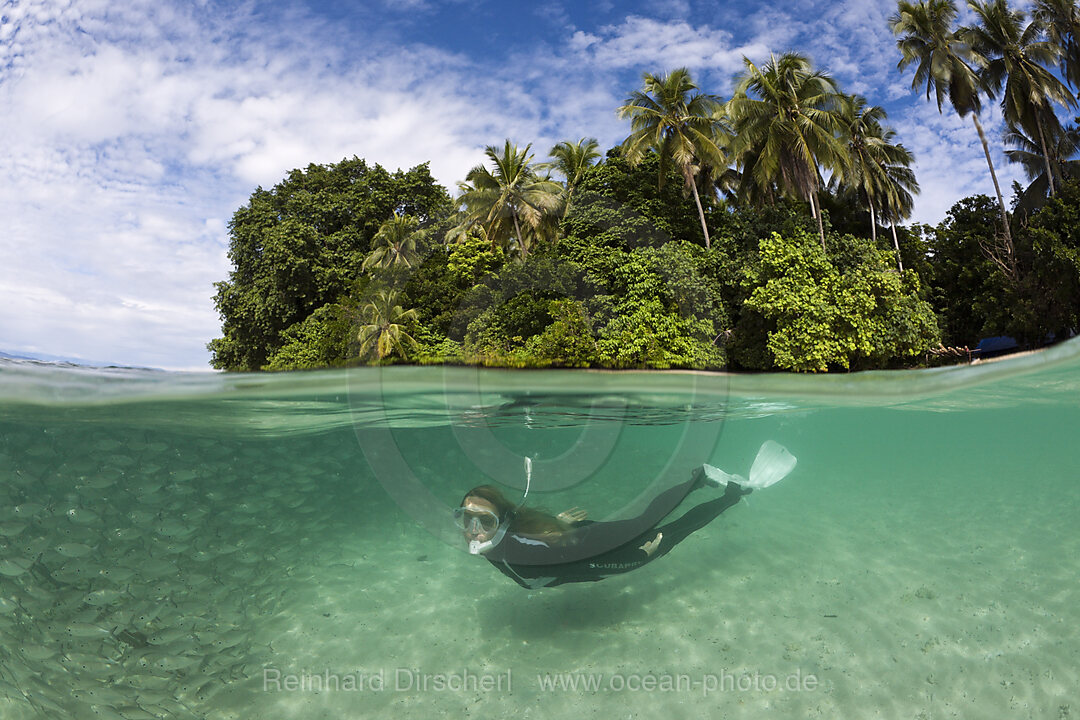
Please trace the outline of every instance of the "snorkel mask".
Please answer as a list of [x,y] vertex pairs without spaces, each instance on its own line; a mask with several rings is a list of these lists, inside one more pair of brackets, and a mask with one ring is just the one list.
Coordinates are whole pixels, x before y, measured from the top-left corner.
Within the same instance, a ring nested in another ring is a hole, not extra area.
[[509,523],[501,524],[492,538],[483,542],[476,539],[470,540],[468,548],[469,553],[475,555],[484,553],[499,543],[505,535]]
[[475,555],[483,554],[500,543],[507,532],[510,522],[517,510],[523,506],[527,497],[531,483],[531,457],[525,457],[526,488],[522,500],[516,508],[507,514],[505,518],[500,518],[492,511],[474,512],[467,511],[464,507],[454,508],[454,518],[459,527],[474,534],[495,532],[487,541],[481,541],[475,538],[469,541],[468,548],[469,553]]
[[479,554],[484,552],[500,542],[504,536],[509,524],[509,516],[505,521],[500,519],[495,513],[489,510],[473,510],[463,506],[454,509],[454,516],[455,522],[462,531],[475,535],[485,534],[490,536],[488,540],[482,541],[475,538],[469,541],[468,549],[471,554]]

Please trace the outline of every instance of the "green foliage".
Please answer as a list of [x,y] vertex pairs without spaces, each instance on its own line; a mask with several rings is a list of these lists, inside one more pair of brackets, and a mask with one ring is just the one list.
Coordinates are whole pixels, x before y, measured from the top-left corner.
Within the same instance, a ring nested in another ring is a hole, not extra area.
[[993,243],[997,225],[998,206],[984,194],[961,199],[950,210],[946,218],[927,238],[932,260],[928,283],[931,287],[931,300],[940,319],[946,345],[974,347],[981,337],[1003,333],[1007,321],[1002,315],[1003,301],[1008,291],[1008,280],[988,258],[984,249]]
[[[544,357],[534,357],[526,351],[526,341],[544,333],[552,323],[560,319],[565,323],[569,322],[565,305],[551,305],[553,300],[571,300],[592,295],[582,268],[572,261],[562,259],[550,254],[531,255],[523,264],[508,264],[485,284],[474,287],[463,299],[459,312],[461,318],[469,318],[464,344],[466,361],[490,365],[528,366],[559,364],[560,353],[546,350]],[[553,336],[549,335],[538,348],[549,346]],[[552,315],[552,307],[559,307],[559,315]],[[580,359],[580,354],[575,351],[570,357]],[[550,332],[557,334],[562,331],[557,328]]]
[[373,358],[380,361],[395,356],[408,360],[408,351],[416,348],[418,343],[406,330],[416,323],[418,315],[415,309],[404,310],[399,303],[399,293],[394,290],[380,289],[362,303],[360,307],[361,324],[357,337],[359,344],[359,354],[361,358]]
[[282,333],[320,308],[347,295],[358,278],[376,231],[396,213],[416,217],[423,227],[447,215],[452,204],[445,190],[433,181],[426,164],[393,173],[355,158],[332,165],[309,165],[305,170],[295,170],[272,190],[257,189],[246,204],[235,212],[230,225],[229,259],[234,267],[227,281],[216,283],[215,305],[222,318],[224,336],[209,342],[213,367],[234,370],[255,370],[267,364],[269,358],[286,343]]
[[589,240],[589,246],[628,249],[645,246],[659,246],[672,239],[682,239],[697,242],[701,236],[693,201],[682,193],[682,181],[673,169],[668,173],[668,181],[660,188],[657,183],[660,164],[658,155],[648,154],[634,167],[612,150],[605,162],[591,167],[585,171],[575,194],[575,200],[562,224],[563,236]]
[[467,233],[456,243],[448,246],[447,269],[459,286],[470,287],[489,274],[498,270],[506,262],[506,255],[500,246],[492,247],[490,243],[477,233]]
[[349,348],[354,332],[347,308],[341,304],[335,303],[321,307],[302,321],[291,326],[282,333],[283,344],[269,359],[263,369],[275,371],[318,368],[341,365],[349,355]]
[[1008,330],[1022,342],[1039,344],[1051,332],[1059,339],[1080,328],[1080,182],[1066,181],[1057,193],[1033,218],[1028,228],[1017,237],[1017,249],[1021,273],[1012,325]]
[[989,255],[999,247],[991,220],[996,208],[989,198],[978,196],[963,199],[954,205],[944,222],[936,228],[930,241],[932,252],[932,296],[946,333],[946,344],[974,346],[980,338],[995,335],[1011,335],[1024,345],[1039,345],[1051,334],[1061,339],[1080,326],[1080,202],[1080,184],[1067,180],[1052,199],[1014,234],[1015,252],[1010,269],[993,261]]
[[524,290],[500,303],[487,308],[469,324],[464,345],[466,358],[481,364],[523,366],[528,364],[524,350],[526,341],[543,333],[553,320],[550,310],[551,302],[543,291]]
[[570,367],[585,368],[595,363],[597,355],[597,347],[589,317],[582,303],[574,300],[551,300],[548,305],[548,314],[553,320],[540,334],[532,336],[526,343],[524,349],[526,355],[538,366]]
[[[1020,230],[1008,264],[989,256],[1003,247],[995,234],[997,205],[984,196],[961,200],[941,225],[898,230],[905,271],[897,273],[891,235],[878,241],[838,234],[827,224],[823,250],[817,225],[800,199],[781,199],[762,207],[712,205],[707,216],[715,243],[711,251],[702,247],[694,204],[674,181],[658,187],[659,158],[648,153],[636,168],[612,152],[604,163],[583,168],[560,238],[515,261],[480,225],[463,229],[443,190],[431,182],[425,166],[395,175],[357,160],[295,172],[270,192],[259,189],[233,219],[230,255],[236,267],[216,296],[225,335],[210,342],[216,366],[231,368],[298,369],[364,362],[464,363],[511,367],[722,368],[810,371],[879,368],[915,363],[940,337],[928,299],[938,306],[949,344],[972,344],[984,334],[1008,333],[1033,343],[1049,333],[1067,334],[1080,320],[1080,186],[1068,185]],[[824,190],[819,196],[848,222],[864,222]],[[383,252],[361,269],[381,226]],[[428,206],[403,197],[412,188]]]
[[[469,171],[456,202],[431,177],[426,165],[393,173],[357,158],[293,171],[271,190],[257,189],[230,222],[230,278],[215,285],[223,336],[209,342],[213,366],[226,369],[301,368],[361,361],[464,362],[514,366],[676,367],[816,371],[918,364],[920,354],[942,336],[951,345],[972,345],[985,334],[1010,334],[1033,345],[1049,334],[1071,335],[1080,321],[1080,187],[1067,182],[1075,140],[1054,114],[1054,104],[1075,105],[1052,65],[1075,80],[1076,3],[1037,0],[1032,24],[1001,0],[968,2],[979,25],[957,29],[954,0],[899,1],[891,23],[904,67],[915,68],[913,86],[974,120],[997,188],[986,137],[978,116],[984,97],[1001,100],[1018,158],[1035,178],[1010,224],[1002,202],[976,196],[957,203],[941,225],[898,228],[893,221],[909,216],[917,188],[909,154],[885,125],[885,112],[862,97],[844,94],[830,76],[797,53],[774,55],[760,67],[747,60],[727,104],[697,88],[684,68],[652,76],[617,111],[630,122],[630,135],[600,163],[595,139],[558,143],[548,163],[535,164],[528,145],[487,146],[486,161]],[[1052,199],[1033,215],[1028,199]]]
[[419,325],[430,329],[438,335],[453,337],[460,339],[464,332],[464,327],[456,335],[451,330],[458,316],[460,303],[466,290],[470,285],[465,283],[460,275],[452,272],[448,264],[449,254],[446,248],[435,247],[424,259],[416,270],[403,282],[404,304],[417,309]]
[[845,255],[865,260],[846,269],[833,265],[806,232],[787,240],[775,233],[761,242],[761,265],[747,269],[745,283],[754,288],[746,304],[774,325],[768,336],[767,346],[776,367],[803,372],[822,372],[833,366],[844,368],[884,367],[890,360],[917,355],[937,342],[938,331],[930,306],[918,297],[918,279],[912,274],[902,277],[890,269],[888,254],[877,250],[864,241],[848,236],[833,243],[847,246]]
[[395,212],[392,218],[381,225],[372,242],[373,249],[362,264],[362,269],[413,268],[417,261],[417,245],[419,220],[411,216],[399,215]]
[[420,324],[413,335],[417,344],[411,359],[415,362],[422,365],[445,364],[462,364],[464,360],[461,343],[452,340]]
[[700,369],[721,367],[723,363],[723,356],[720,350],[712,344],[710,336],[714,329],[710,322],[682,316],[665,308],[658,298],[653,297],[623,306],[621,313],[605,326],[597,343],[599,359],[606,366],[617,368],[647,368],[664,369],[676,367]]
[[641,248],[622,255],[607,280],[608,295],[601,298],[607,304],[600,316],[610,318],[600,332],[597,346],[601,363],[613,367],[665,368],[678,367],[696,368],[719,367],[723,364],[723,353],[713,343],[717,335],[717,323],[724,323],[723,305],[716,287],[702,279],[700,265],[707,253],[689,243],[673,243],[661,249]]

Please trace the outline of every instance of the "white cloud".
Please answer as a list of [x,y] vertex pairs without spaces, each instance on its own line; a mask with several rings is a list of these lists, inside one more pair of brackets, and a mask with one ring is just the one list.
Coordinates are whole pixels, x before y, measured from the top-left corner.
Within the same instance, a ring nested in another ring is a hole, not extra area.
[[730,32],[705,26],[695,27],[684,21],[664,22],[649,18],[631,16],[618,25],[607,26],[594,33],[577,30],[570,39],[569,48],[581,61],[596,67],[609,69],[650,68],[652,72],[666,71],[678,67],[685,67],[695,70],[717,71],[730,74],[742,68],[742,56],[758,57],[767,52],[769,48],[757,41],[741,44],[735,43]]

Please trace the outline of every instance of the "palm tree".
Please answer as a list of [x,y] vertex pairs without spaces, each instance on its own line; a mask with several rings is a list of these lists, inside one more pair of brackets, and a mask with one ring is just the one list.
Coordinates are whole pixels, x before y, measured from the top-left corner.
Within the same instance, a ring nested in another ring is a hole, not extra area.
[[902,55],[897,68],[903,70],[914,63],[916,68],[912,84],[913,90],[925,84],[927,100],[934,93],[940,113],[946,95],[955,110],[961,117],[971,114],[983,148],[999,204],[1007,254],[1012,255],[1012,240],[1007,213],[983,128],[979,118],[981,103],[979,80],[975,72],[965,59],[971,53],[951,27],[957,16],[957,10],[953,0],[920,0],[916,2],[900,0],[897,11],[889,21],[894,34],[900,36],[897,43]]
[[1080,89],[1080,11],[1075,0],[1035,0],[1033,12],[1035,19],[1041,23],[1045,29],[1049,40],[1057,45],[1061,52],[1059,63],[1060,72],[1067,82],[1075,89]]
[[718,127],[719,98],[697,91],[697,87],[686,68],[678,68],[663,76],[645,73],[643,89],[635,91],[617,111],[620,117],[631,121],[631,133],[622,144],[623,154],[631,164],[639,164],[649,151],[655,151],[661,160],[659,181],[662,186],[670,165],[674,164],[684,179],[686,189],[692,193],[697,208],[707,250],[712,246],[697,185],[695,164],[706,163],[713,167],[726,167],[728,163]]
[[408,323],[417,321],[418,315],[416,309],[404,310],[398,303],[398,292],[391,290],[381,290],[359,310],[362,324],[357,337],[360,344],[360,357],[368,356],[373,350],[380,360],[397,351],[403,359],[407,359],[405,347],[416,348],[417,342],[402,328]]
[[[1005,142],[1012,147],[1005,152],[1010,161],[1021,164],[1030,183],[1021,195],[1016,205],[1015,211],[1018,216],[1029,216],[1044,205],[1048,196],[1049,180],[1040,143],[1024,134],[1021,129],[1014,129],[1006,134]],[[1053,136],[1046,141],[1051,155],[1051,162],[1057,176],[1080,180],[1080,160],[1075,159],[1080,150],[1080,129],[1072,126],[1063,129],[1060,135]]]
[[467,226],[481,225],[494,244],[511,245],[514,240],[525,258],[535,241],[552,235],[556,228],[556,221],[561,216],[562,188],[558,183],[538,176],[529,153],[531,144],[521,151],[508,140],[501,150],[495,146],[488,146],[484,152],[493,165],[493,171],[481,164],[469,171],[464,182],[458,184],[462,192],[460,200],[465,209],[462,223]]
[[823,250],[825,246],[823,224],[816,197],[821,185],[819,166],[836,171],[845,163],[846,150],[838,138],[842,125],[841,114],[845,101],[833,79],[821,71],[814,71],[808,59],[796,53],[786,53],[778,58],[774,55],[761,69],[744,57],[745,70],[736,80],[736,89],[726,109],[734,131],[733,151],[742,169],[744,182],[743,193],[772,197],[773,188],[784,194],[809,201],[812,216],[817,219]]
[[575,143],[564,141],[555,145],[549,153],[552,161],[540,164],[539,168],[547,170],[554,170],[562,175],[565,179],[565,188],[564,215],[568,213],[573,194],[583,178],[587,169],[593,166],[594,162],[601,157],[597,140],[593,138],[582,138]]
[[841,138],[847,149],[845,162],[835,169],[830,180],[830,185],[852,188],[869,209],[872,239],[876,244],[877,214],[880,196],[884,193],[884,167],[888,161],[889,146],[885,139],[885,130],[880,124],[887,116],[885,110],[879,106],[868,106],[866,98],[857,95],[850,98],[844,110]]
[[374,249],[363,262],[362,268],[366,270],[370,268],[389,268],[394,267],[411,268],[415,266],[417,259],[416,243],[419,220],[409,215],[400,216],[395,212],[393,217],[381,225],[373,240]]
[[[914,173],[907,163],[900,162],[885,166],[885,179],[882,216],[890,222],[891,231],[898,262],[898,269],[903,273],[903,267],[896,229],[897,221],[910,217],[914,206],[913,195],[918,193],[920,189]],[[913,158],[902,145],[898,145],[902,152]]]
[[1042,39],[1043,25],[1037,21],[1024,25],[1024,13],[1008,9],[1006,0],[987,2],[968,0],[968,4],[978,17],[978,24],[960,29],[961,36],[979,57],[981,82],[991,98],[1001,91],[1004,118],[1011,128],[1020,127],[1039,140],[1046,167],[1050,196],[1055,193],[1054,176],[1047,140],[1048,133],[1060,134],[1061,128],[1053,109],[1053,102],[1075,107],[1075,101],[1065,85],[1048,70],[1046,66],[1056,66],[1061,52],[1057,45]]

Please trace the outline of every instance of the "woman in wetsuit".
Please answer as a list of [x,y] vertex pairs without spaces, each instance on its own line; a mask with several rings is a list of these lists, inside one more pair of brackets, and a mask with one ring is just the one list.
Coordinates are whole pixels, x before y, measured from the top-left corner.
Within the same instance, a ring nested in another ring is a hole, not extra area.
[[[600,580],[611,575],[628,572],[664,555],[690,534],[703,527],[754,489],[766,488],[785,477],[796,466],[796,458],[780,445],[770,440],[762,445],[749,472],[749,480],[729,474],[709,465],[696,468],[689,479],[660,493],[639,516],[624,520],[591,522],[579,508],[555,515],[511,503],[495,486],[481,485],[467,492],[454,514],[472,554],[481,554],[502,572],[523,587],[532,588]],[[675,520],[658,526],[691,492],[703,486],[725,489],[720,497],[697,505]]]
[[[585,519],[585,513],[577,508],[555,516],[530,508],[517,507],[490,484],[479,486],[466,493],[455,515],[473,554],[481,554],[504,574],[526,588],[549,587],[571,582],[597,581],[609,576],[628,572],[664,555],[689,535],[706,525],[752,490],[720,472],[708,474],[709,465],[693,471],[690,479],[663,492],[637,517],[625,520],[594,522]],[[716,478],[718,473],[727,482],[721,497],[697,505],[675,520],[657,527],[692,491],[704,486],[720,487],[724,484]]]

